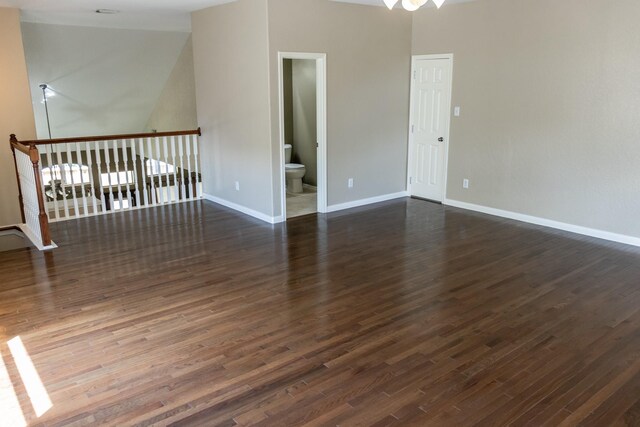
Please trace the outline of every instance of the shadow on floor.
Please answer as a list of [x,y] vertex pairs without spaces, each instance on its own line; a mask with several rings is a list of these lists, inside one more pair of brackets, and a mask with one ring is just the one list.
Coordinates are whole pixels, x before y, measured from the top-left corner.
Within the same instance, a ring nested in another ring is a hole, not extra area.
[[6,230],[4,231],[0,231],[0,252],[8,251],[30,247],[34,247],[29,240],[21,231],[17,230]]

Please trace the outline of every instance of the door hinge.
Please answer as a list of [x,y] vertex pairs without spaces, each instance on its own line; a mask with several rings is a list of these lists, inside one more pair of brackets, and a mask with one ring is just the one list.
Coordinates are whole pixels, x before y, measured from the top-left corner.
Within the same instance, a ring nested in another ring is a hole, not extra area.
[[413,75],[413,79],[415,80],[417,76],[417,72],[418,71],[414,70]]
[[410,185],[413,184],[413,178],[411,177],[409,177],[409,183]]
[[414,133],[414,125],[411,125],[411,133]]

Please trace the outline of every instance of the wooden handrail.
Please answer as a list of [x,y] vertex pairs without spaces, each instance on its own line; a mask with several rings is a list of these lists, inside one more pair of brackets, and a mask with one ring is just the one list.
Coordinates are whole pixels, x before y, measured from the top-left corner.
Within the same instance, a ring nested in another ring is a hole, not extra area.
[[[106,135],[19,141],[15,135],[11,135],[10,146],[13,151],[20,205],[23,211],[23,221],[35,235],[40,228],[43,246],[50,246],[50,231],[48,227],[48,213],[53,212],[56,220],[106,213],[112,210],[124,210],[141,206],[148,207],[201,198],[199,163],[199,139],[195,136],[202,136],[199,128],[191,130],[145,133]],[[31,182],[30,172],[26,172],[27,165],[23,155],[28,156],[33,168],[35,182]],[[114,204],[117,199],[111,194],[113,187],[117,192],[118,207]],[[39,166],[43,165],[49,168],[44,176]],[[109,182],[107,186],[102,185],[106,176]],[[24,178],[29,178],[27,189]],[[63,211],[58,205],[61,199]],[[72,146],[57,145],[71,143]],[[48,181],[44,186],[43,178]],[[71,181],[67,182],[69,173]],[[125,195],[127,203],[123,203]],[[152,161],[157,161],[155,167]]]
[[12,134],[11,137],[10,144],[12,148],[12,149],[16,149],[22,152],[27,155],[29,155],[29,145],[24,145],[16,140],[14,134]]
[[[25,146],[32,146],[53,144],[74,143],[82,142],[103,141],[145,138],[162,137],[186,135],[196,135],[201,136],[201,129],[199,128],[193,130],[177,131],[150,133],[127,134],[92,136],[83,137],[63,138],[40,140],[18,141],[16,138],[15,143]],[[20,150],[28,154],[28,151]],[[15,134],[11,136],[15,139]],[[12,143],[15,141],[12,138]]]
[[14,134],[10,134],[10,144],[13,154],[19,193],[19,201],[21,210],[22,222],[25,223],[24,200],[17,163],[15,156],[15,148],[28,156],[31,163],[34,176],[35,189],[38,203],[38,215],[39,225],[42,241],[42,245],[46,247],[51,245],[51,239],[47,213],[44,199],[42,182],[39,165],[40,157],[39,151],[34,143],[25,144],[19,142]]

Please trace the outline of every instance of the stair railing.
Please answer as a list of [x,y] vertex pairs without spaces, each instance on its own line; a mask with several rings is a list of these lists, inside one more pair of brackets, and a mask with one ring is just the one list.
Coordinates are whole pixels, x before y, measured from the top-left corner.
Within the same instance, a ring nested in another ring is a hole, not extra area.
[[[198,199],[202,197],[199,150],[200,129],[182,131],[129,134],[21,141],[11,134],[11,146],[14,153],[19,190],[20,204],[24,222],[35,227],[33,215],[36,211],[42,240],[50,242],[48,223],[57,221]],[[32,170],[30,176],[26,169],[26,158],[31,162]]]
[[27,144],[19,142],[13,133],[10,137],[10,144],[13,155],[17,179],[23,231],[35,243],[41,243],[42,247],[49,247],[51,244],[51,239],[41,176],[40,168],[39,164],[40,158],[39,152],[35,144]]

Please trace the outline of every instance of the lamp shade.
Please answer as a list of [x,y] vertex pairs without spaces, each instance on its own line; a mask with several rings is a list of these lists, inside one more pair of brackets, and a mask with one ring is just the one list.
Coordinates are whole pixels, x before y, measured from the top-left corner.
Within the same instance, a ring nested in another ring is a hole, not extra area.
[[414,11],[418,9],[425,4],[429,0],[402,0],[402,7],[408,11]]
[[398,0],[384,0],[385,5],[390,9],[388,10],[392,10],[395,5],[396,4]]

